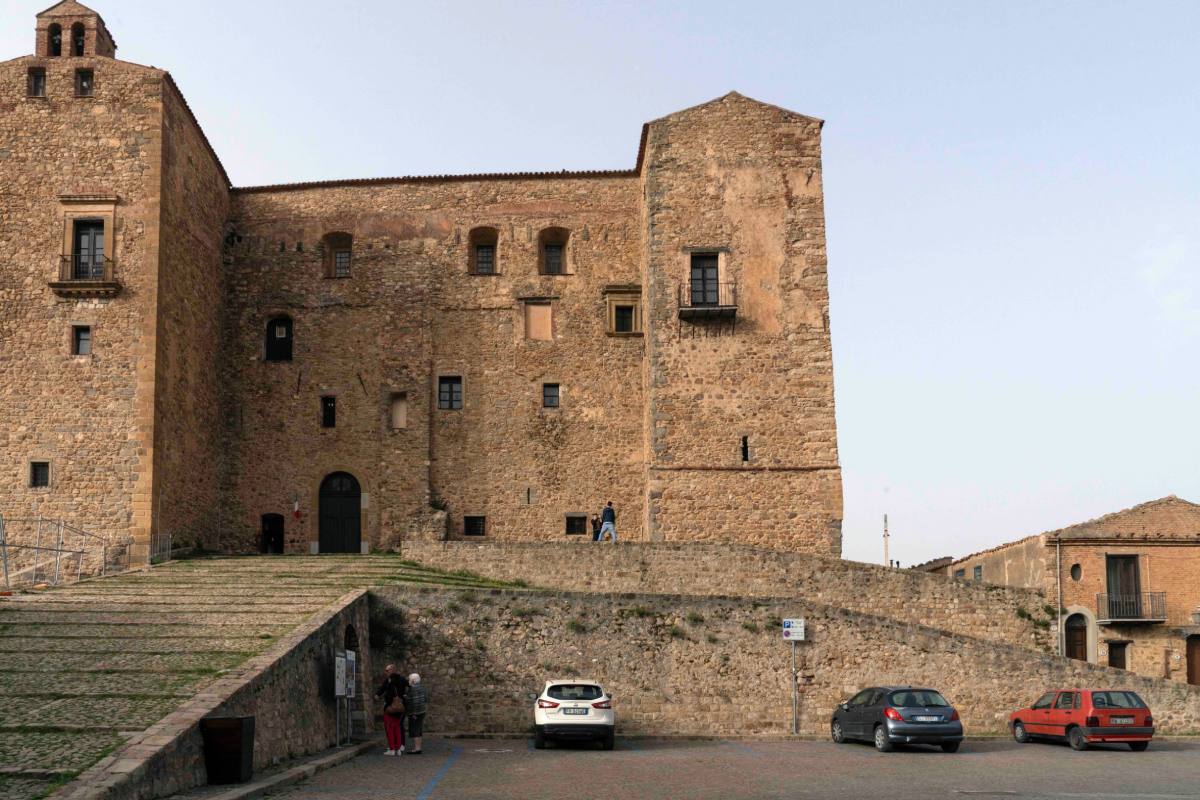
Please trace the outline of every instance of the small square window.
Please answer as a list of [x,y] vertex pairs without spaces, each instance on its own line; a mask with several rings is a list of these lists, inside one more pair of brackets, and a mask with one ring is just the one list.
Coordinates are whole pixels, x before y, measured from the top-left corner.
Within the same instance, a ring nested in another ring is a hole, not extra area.
[[28,71],[27,94],[30,97],[44,98],[46,95],[46,74],[44,69],[37,68],[33,68]]
[[29,484],[31,488],[48,488],[50,485],[50,463],[45,461],[35,461],[30,463],[30,480]]
[[565,520],[565,531],[566,535],[586,535],[588,524],[588,518],[586,514],[567,514]]
[[955,569],[953,577],[956,579],[965,579],[965,569]]
[[481,537],[486,535],[486,516],[464,516],[464,536],[477,536]]
[[327,428],[334,428],[336,425],[336,396],[323,396],[321,399],[322,427]]
[[604,291],[607,298],[607,330],[609,334],[621,336],[635,336],[640,335],[642,328],[640,309],[640,291],[635,287],[628,287],[622,286],[609,288]]
[[94,74],[93,70],[87,69],[78,69],[75,74],[75,93],[77,97],[90,97],[94,95]]
[[490,244],[481,244],[476,246],[475,251],[475,257],[474,270],[476,274],[483,275],[488,275],[495,274],[495,246]]
[[445,410],[457,410],[462,408],[463,402],[462,376],[440,376],[439,380],[438,393],[438,408]]
[[73,355],[84,356],[91,354],[92,336],[90,326],[73,326],[72,351]]
[[630,333],[635,332],[635,313],[636,307],[631,305],[617,305],[614,309],[614,332],[619,333]]
[[556,383],[546,383],[542,385],[543,407],[548,408],[558,408],[560,405],[560,385]]
[[351,251],[347,250],[339,250],[334,252],[333,256],[334,260],[334,277],[339,278],[345,278],[350,277]]

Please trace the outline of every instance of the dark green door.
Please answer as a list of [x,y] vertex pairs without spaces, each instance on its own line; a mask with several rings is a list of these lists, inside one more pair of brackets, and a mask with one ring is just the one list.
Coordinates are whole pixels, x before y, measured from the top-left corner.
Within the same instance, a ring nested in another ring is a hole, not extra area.
[[361,490],[358,480],[348,473],[339,472],[328,475],[322,483],[320,491],[319,530],[319,549],[321,553],[361,553]]

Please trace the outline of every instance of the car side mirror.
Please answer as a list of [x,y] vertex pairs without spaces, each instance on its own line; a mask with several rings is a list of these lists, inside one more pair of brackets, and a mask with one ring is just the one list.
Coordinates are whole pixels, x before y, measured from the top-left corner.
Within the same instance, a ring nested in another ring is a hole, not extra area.
[[842,702],[839,707],[842,709],[840,710],[847,711],[849,708],[849,703],[847,702]]

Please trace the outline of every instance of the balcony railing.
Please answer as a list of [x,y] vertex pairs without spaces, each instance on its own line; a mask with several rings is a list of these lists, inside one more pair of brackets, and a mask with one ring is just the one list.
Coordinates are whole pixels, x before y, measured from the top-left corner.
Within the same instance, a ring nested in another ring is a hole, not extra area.
[[107,296],[117,294],[120,290],[120,285],[116,279],[113,260],[102,255],[68,254],[61,257],[58,281],[51,282],[50,286],[57,294],[65,296]]
[[1098,623],[1103,624],[1154,623],[1167,621],[1165,592],[1150,592],[1134,594],[1117,594],[1101,593],[1097,595],[1097,609]]
[[735,317],[737,309],[737,282],[727,282],[719,283],[714,281],[691,280],[679,286],[679,311],[681,319],[713,317]]

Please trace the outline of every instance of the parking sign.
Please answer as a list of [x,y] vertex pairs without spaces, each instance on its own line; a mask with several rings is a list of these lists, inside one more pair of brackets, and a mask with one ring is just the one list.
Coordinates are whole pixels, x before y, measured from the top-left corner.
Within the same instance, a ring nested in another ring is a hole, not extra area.
[[805,619],[784,619],[782,625],[782,634],[785,641],[805,641]]

